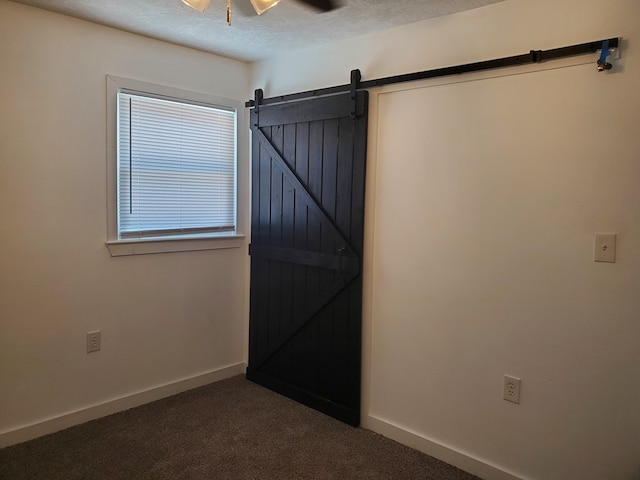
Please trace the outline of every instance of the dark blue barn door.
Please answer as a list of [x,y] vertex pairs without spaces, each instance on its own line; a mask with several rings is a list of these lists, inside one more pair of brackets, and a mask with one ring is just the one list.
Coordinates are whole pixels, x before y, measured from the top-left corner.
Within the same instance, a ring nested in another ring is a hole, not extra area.
[[362,263],[367,116],[367,92],[357,92],[355,100],[350,93],[255,108],[251,110],[252,148],[252,197],[250,345],[247,378],[348,423],[358,426],[360,418]]

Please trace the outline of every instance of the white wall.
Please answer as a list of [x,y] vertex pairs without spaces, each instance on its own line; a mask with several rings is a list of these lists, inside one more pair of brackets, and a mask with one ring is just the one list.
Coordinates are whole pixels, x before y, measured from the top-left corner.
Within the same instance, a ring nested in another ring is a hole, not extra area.
[[[246,338],[248,276],[246,243],[235,249],[111,258],[106,247],[106,73],[237,100],[246,100],[249,72],[248,65],[2,0],[0,4],[0,296],[0,435],[4,444],[66,425],[54,422],[39,430],[24,427],[166,384],[153,394],[136,397],[140,402],[200,383],[242,370]],[[240,230],[248,234],[248,153],[246,132],[242,131],[240,156]],[[102,330],[102,351],[85,354],[85,332],[95,329]],[[98,413],[131,405],[126,402],[116,403]],[[93,413],[69,419],[66,424],[88,418]]]
[[[365,279],[364,424],[489,479],[637,480],[640,476],[640,262],[640,136],[640,52],[640,4],[635,0],[544,0],[535,2],[508,0],[503,3],[370,36],[279,56],[253,66],[253,88],[265,88],[265,97],[348,82],[349,70],[359,67],[365,79],[482,60],[616,36],[625,37],[622,57],[612,74],[596,73],[594,56],[538,66],[400,86],[372,92],[368,174]],[[618,261],[614,264],[593,263],[594,232],[618,233]],[[502,376],[506,373],[522,378],[522,399],[519,406],[502,400]]]
[[[249,87],[264,88],[267,96],[348,82],[350,69],[360,68],[365,79],[497,57],[621,35],[626,46],[613,74],[595,74],[593,64],[515,77],[439,86],[434,82],[372,92],[367,211],[365,301],[364,424],[489,478],[568,479],[638,479],[640,474],[640,295],[640,223],[636,208],[640,200],[639,82],[640,4],[635,0],[508,0],[501,4],[287,55],[253,65],[251,86],[247,65],[0,0],[0,304],[0,442],[25,426],[150,389],[213,372],[244,361],[248,285],[246,249],[111,258],[106,248],[105,74],[110,74],[243,100]],[[618,264],[591,263],[593,235],[597,230],[619,233]],[[500,400],[504,372],[523,378],[522,403],[518,406]],[[240,154],[242,226],[247,227],[247,151]],[[85,354],[84,332],[101,328],[104,348],[97,354]],[[534,88],[534,98],[520,96]]]

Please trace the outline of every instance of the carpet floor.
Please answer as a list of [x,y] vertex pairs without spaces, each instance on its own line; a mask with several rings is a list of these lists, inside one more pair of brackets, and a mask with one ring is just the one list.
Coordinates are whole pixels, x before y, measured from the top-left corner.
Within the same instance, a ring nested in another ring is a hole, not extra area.
[[183,479],[274,480],[304,479],[341,480],[361,479],[374,480],[479,480],[479,478],[370,431],[351,427],[248,381],[241,375],[151,403],[0,450],[0,480],[105,480],[128,479],[179,480]]

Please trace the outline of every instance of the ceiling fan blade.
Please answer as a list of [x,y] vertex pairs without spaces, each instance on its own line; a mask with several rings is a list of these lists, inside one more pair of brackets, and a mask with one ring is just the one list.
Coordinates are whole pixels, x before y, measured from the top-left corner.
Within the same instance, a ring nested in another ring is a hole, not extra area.
[[281,0],[251,0],[251,3],[255,11],[259,15],[263,14],[262,13],[278,4]]
[[322,11],[327,12],[335,9],[339,7],[338,3],[333,0],[297,0],[300,2]]
[[198,11],[203,14],[209,5],[210,1],[211,0],[182,0],[185,4]]

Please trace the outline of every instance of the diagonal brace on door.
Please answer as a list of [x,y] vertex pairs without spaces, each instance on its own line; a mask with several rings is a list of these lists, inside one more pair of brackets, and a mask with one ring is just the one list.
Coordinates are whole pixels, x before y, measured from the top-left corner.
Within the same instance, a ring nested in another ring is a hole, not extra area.
[[319,296],[310,304],[302,315],[300,315],[299,319],[282,330],[275,343],[269,346],[269,351],[260,353],[255,359],[252,359],[251,367],[256,369],[263,365],[270,358],[274,355],[302,328],[332,300],[336,296],[349,285],[349,283],[359,275],[359,271],[352,271],[344,272],[346,276],[335,282],[332,287]]
[[306,186],[297,174],[292,168],[262,131],[259,127],[252,125],[251,129],[253,134],[255,135],[260,143],[267,151],[274,162],[293,185],[296,192],[300,192],[307,202],[310,209],[314,210],[321,220],[327,223],[348,249],[349,253],[357,251],[343,233],[323,207],[319,201]]

